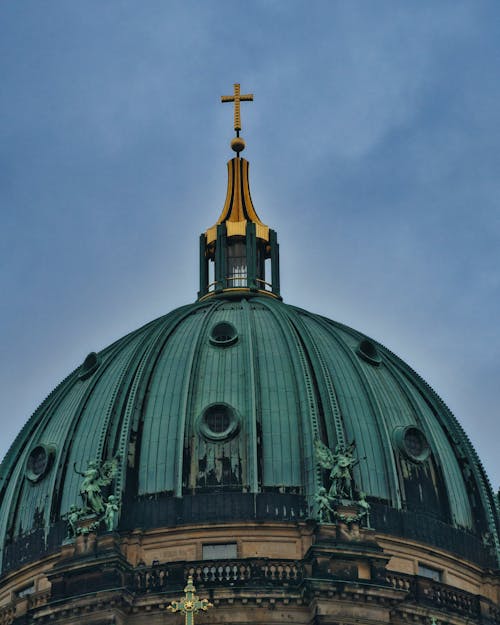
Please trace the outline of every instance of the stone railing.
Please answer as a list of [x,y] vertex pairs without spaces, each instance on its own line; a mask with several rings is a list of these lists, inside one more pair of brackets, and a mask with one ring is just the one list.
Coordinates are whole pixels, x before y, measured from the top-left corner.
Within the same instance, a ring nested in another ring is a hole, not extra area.
[[22,598],[18,597],[13,598],[9,603],[1,607],[0,608],[0,625],[9,625],[16,619],[24,615],[31,609],[38,607],[47,603],[50,597],[50,589],[45,589],[45,590],[30,594]]
[[480,607],[479,598],[475,595],[440,583],[434,582],[420,578],[418,582],[418,597],[419,601],[428,603],[441,609],[451,611],[474,618],[480,615]]
[[400,574],[401,573],[388,572],[386,576],[387,583],[394,588],[408,592],[410,598],[415,600],[419,603],[424,603],[441,610],[454,612],[466,616],[477,619],[480,615],[480,602],[478,596],[445,584],[422,577]]
[[13,621],[15,617],[15,607],[12,602],[0,608],[0,625],[10,625]]
[[402,590],[410,593],[411,596],[415,596],[416,580],[414,576],[406,575],[389,571],[386,574],[386,581],[389,585],[398,590]]
[[[304,563],[290,560],[255,559],[237,559],[158,564],[150,567],[138,567],[134,570],[133,589],[137,592],[160,592],[177,591],[183,587],[188,576],[192,576],[196,587],[243,587],[298,586],[305,578]],[[386,583],[391,587],[407,593],[407,599],[425,604],[436,609],[450,612],[477,619],[480,615],[480,602],[478,596],[427,578],[388,571],[386,575]]]
[[303,566],[294,561],[243,560],[239,561],[235,560],[230,562],[225,561],[222,563],[217,561],[207,562],[202,562],[187,567],[187,575],[192,575],[195,583],[202,584],[219,584],[228,585],[259,581],[269,583],[278,583],[282,585],[295,584],[301,581],[303,577]]
[[242,560],[228,560],[200,561],[180,564],[160,564],[150,567],[137,567],[134,572],[134,590],[141,592],[156,592],[179,588],[185,581],[190,574],[193,578],[196,587],[212,586],[225,586],[270,585],[291,586],[299,584],[304,577],[303,564],[288,560],[246,559]]
[[49,601],[51,594],[50,589],[45,589],[32,594],[27,596],[28,604],[28,609],[30,610],[45,604]]

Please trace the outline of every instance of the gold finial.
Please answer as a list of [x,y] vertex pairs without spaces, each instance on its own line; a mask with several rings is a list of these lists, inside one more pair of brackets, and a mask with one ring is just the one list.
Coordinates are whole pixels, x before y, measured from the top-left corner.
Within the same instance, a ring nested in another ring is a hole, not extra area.
[[[248,94],[242,95],[240,92],[240,83],[234,83],[234,92],[232,96],[221,96],[221,102],[234,102],[234,129],[236,132],[238,139],[241,129],[240,101],[253,101],[253,94]],[[244,147],[244,143],[242,139],[238,142],[233,139],[232,144],[232,148],[237,152],[241,151]]]
[[195,591],[196,590],[193,584],[193,577],[189,575],[186,587],[184,588],[185,598],[179,601],[172,601],[171,605],[168,606],[168,610],[172,612],[182,612],[185,616],[185,625],[194,625],[194,614],[201,610],[205,611],[209,608],[214,606],[206,599],[200,599],[196,596]]

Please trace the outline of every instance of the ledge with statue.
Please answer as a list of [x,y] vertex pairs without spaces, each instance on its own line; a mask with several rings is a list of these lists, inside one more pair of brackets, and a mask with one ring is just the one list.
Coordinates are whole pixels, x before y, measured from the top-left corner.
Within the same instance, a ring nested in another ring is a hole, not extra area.
[[81,505],[73,504],[64,519],[66,523],[66,536],[62,543],[59,561],[46,576],[51,584],[53,599],[62,598],[87,592],[94,592],[111,587],[119,587],[126,584],[129,566],[121,548],[120,535],[115,532],[120,506],[120,501],[117,495],[112,493],[112,486],[118,471],[120,458],[117,456],[102,463],[91,460],[84,471],[80,471],[74,465],[74,471],[83,478],[79,488]]
[[67,524],[67,540],[73,540],[78,536],[94,532],[104,527],[108,531],[114,531],[120,506],[119,498],[113,494],[106,495],[106,491],[112,483],[117,473],[120,457],[116,457],[101,464],[96,461],[90,461],[85,471],[78,471],[74,464],[74,471],[83,478],[79,489],[82,501],[82,505],[73,504],[66,516]]
[[381,551],[375,540],[375,532],[371,525],[370,518],[371,505],[367,500],[365,493],[356,488],[353,469],[361,461],[355,457],[355,441],[345,444],[339,443],[333,451],[317,438],[315,444],[315,451],[316,459],[321,469],[329,472],[326,482],[329,490],[324,486],[319,486],[315,495],[312,515],[318,522],[317,543],[345,543],[359,547],[363,546],[374,551]]

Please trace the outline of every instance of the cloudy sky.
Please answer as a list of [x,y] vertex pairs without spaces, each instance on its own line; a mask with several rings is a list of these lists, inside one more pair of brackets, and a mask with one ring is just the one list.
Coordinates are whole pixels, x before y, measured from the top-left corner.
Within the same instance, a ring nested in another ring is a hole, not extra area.
[[285,300],[351,325],[383,343],[407,361],[437,390],[465,427],[478,450],[495,488],[500,485],[499,437],[500,337],[500,80],[500,6],[499,2],[421,1],[229,1],[7,1],[0,3],[0,349],[0,457],[6,452],[18,430],[52,388],[90,353],[175,307],[196,299],[198,235],[217,218],[225,198],[226,160],[231,157],[232,106],[220,104],[220,95],[231,93],[235,81],[256,100],[241,106],[254,203],[263,221],[277,229],[281,247],[282,288]]

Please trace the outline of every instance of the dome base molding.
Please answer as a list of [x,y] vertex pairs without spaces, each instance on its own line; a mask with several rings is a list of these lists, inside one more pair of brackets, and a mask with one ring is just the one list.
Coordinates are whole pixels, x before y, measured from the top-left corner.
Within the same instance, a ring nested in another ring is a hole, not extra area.
[[[62,546],[59,553],[3,577],[0,604],[0,625],[16,625],[36,623],[77,623],[138,625],[164,622],[167,605],[181,595],[188,575],[192,576],[199,596],[215,604],[210,616],[199,615],[199,623],[262,623],[287,622],[306,625],[316,619],[325,625],[349,622],[366,623],[398,623],[408,621],[429,625],[429,614],[441,621],[459,625],[472,622],[500,624],[498,605],[500,589],[497,575],[485,580],[477,567],[445,553],[430,554],[425,545],[415,543],[405,548],[414,561],[447,565],[447,578],[457,580],[469,578],[469,589],[475,580],[476,592],[406,572],[400,556],[404,547],[402,539],[377,534],[374,530],[340,524],[320,525],[314,522],[278,523],[244,523],[132,532],[122,535],[115,532],[82,535]],[[234,540],[237,557],[207,560],[199,557],[206,545],[223,545]],[[181,625],[181,615],[169,616],[176,625]],[[163,554],[174,554],[176,544],[179,556],[163,559]],[[31,592],[25,594],[28,583],[34,584]]]

